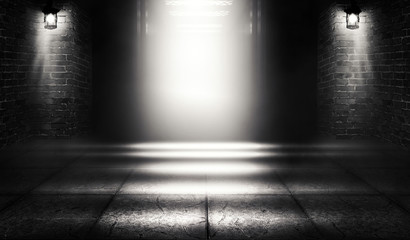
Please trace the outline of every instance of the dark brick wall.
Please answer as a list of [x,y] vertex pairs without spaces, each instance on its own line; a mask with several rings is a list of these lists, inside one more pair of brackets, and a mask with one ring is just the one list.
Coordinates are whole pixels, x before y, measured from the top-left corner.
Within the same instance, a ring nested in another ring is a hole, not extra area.
[[25,33],[30,31],[30,26],[24,23],[29,18],[27,10],[24,6],[28,6],[29,2],[25,0],[20,1],[4,0],[0,2],[0,45],[1,49],[0,58],[0,69],[1,73],[0,84],[1,88],[0,97],[0,146],[11,143],[23,140],[30,136],[26,122],[27,118],[25,113],[28,109],[27,103],[28,81],[26,67],[29,63],[27,59],[27,51],[31,51],[30,44],[28,44],[25,38]]
[[409,57],[409,2],[405,0],[396,0],[392,1],[360,1],[362,10],[359,30],[350,30],[345,27],[345,5],[335,3],[321,14],[319,28],[318,99],[319,111],[319,128],[321,133],[339,138],[363,138],[378,137],[405,146],[409,146],[410,133],[409,128]]
[[317,85],[318,109],[318,131],[323,134],[333,134],[335,125],[333,118],[333,114],[335,91],[335,82],[334,75],[336,60],[334,42],[334,31],[333,27],[335,23],[334,21],[336,10],[335,6],[332,6],[321,14],[319,18],[319,27],[318,50],[318,81]]
[[410,2],[403,0],[394,0],[390,1],[382,1],[378,3],[378,7],[375,13],[377,17],[373,18],[375,35],[374,36],[374,54],[372,58],[377,77],[374,83],[375,95],[375,120],[376,136],[404,146],[410,147]]
[[68,137],[86,132],[89,128],[89,116],[91,100],[91,60],[90,21],[85,13],[75,1],[55,1],[56,8],[60,8],[58,28],[54,30],[48,30],[44,29],[42,9],[44,2],[25,0],[20,1],[4,0],[1,3],[1,45],[2,49],[1,58],[1,99],[0,146],[23,140],[33,136],[50,137]]

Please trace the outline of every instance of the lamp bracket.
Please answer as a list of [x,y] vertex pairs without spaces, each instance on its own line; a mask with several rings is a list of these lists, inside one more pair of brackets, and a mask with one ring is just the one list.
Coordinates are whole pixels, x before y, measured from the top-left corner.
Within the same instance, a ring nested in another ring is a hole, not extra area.
[[51,0],[49,0],[47,4],[42,10],[43,13],[46,14],[57,14],[60,10],[54,7],[53,5],[53,1]]
[[350,6],[344,10],[348,14],[357,14],[357,15],[361,13],[362,11],[355,0],[352,0]]

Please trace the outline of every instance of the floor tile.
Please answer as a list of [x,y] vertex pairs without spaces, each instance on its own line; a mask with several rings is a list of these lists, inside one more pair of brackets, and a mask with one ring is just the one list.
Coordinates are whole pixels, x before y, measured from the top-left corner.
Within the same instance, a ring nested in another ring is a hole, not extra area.
[[354,154],[350,155],[342,155],[334,157],[335,161],[343,167],[346,168],[353,169],[372,168],[387,169],[391,169],[400,168],[398,169],[406,168],[410,168],[410,162],[401,160],[389,154],[381,153],[359,153]]
[[220,195],[209,197],[209,211],[210,233],[211,239],[317,239],[321,237],[313,225],[307,218],[295,202],[290,196],[249,195]]
[[30,152],[32,153],[27,153],[8,161],[4,162],[2,168],[61,168],[66,166],[70,163],[75,161],[76,157],[79,157],[75,154],[66,154],[55,152]]
[[61,239],[84,238],[108,202],[111,196],[102,196],[94,195],[82,196],[78,195],[74,196],[64,196],[52,195],[48,196],[38,195],[31,195],[8,208],[4,211],[0,213],[0,237],[18,239],[25,238],[48,239]]
[[367,182],[372,186],[382,192],[390,194],[410,194],[410,169],[363,169],[354,171],[356,174]]
[[408,212],[410,212],[410,195],[401,195],[399,196],[393,196],[393,197],[397,202],[398,200],[398,203],[406,209],[407,209]]
[[112,194],[116,192],[129,173],[130,170],[126,169],[90,169],[67,169],[50,179],[34,190],[35,193],[50,193],[57,194],[55,193],[70,194]]
[[304,196],[296,196],[299,201],[327,239],[407,239],[410,234],[410,216],[384,198],[379,196],[349,196],[308,195]]
[[56,169],[0,169],[0,194],[23,194],[31,190],[42,182],[48,177],[55,173]]
[[148,161],[147,159],[143,159],[130,156],[124,156],[106,155],[100,156],[86,155],[80,159],[79,159],[72,164],[69,168],[135,168],[139,166],[143,163]]
[[[212,239],[407,239],[410,234],[410,165],[407,154],[396,149],[367,147],[343,147],[320,145],[311,150],[310,145],[276,149],[271,157],[251,158],[196,159],[186,158],[144,158],[133,155],[135,149],[106,147],[95,145],[74,144],[70,141],[39,140],[10,150],[9,155],[0,153],[0,226],[0,238],[49,238],[140,239],[207,239],[206,216],[209,216],[209,233]],[[379,191],[386,193],[395,202],[390,202]],[[303,210],[307,212],[311,219],[306,216]]]
[[19,197],[17,196],[12,195],[8,195],[6,196],[0,196],[0,210],[7,206],[7,204],[17,198]]
[[275,169],[301,169],[310,168],[313,166],[316,168],[338,168],[340,167],[336,164],[335,164],[332,158],[322,155],[318,154],[317,156],[313,156],[307,155],[302,154],[301,156],[294,157],[283,156],[285,157],[275,157],[267,159],[269,162],[270,166]]
[[119,195],[113,201],[93,230],[91,236],[98,239],[181,239],[206,239],[205,216],[205,208],[204,197],[189,195]]
[[207,181],[206,190],[208,194],[289,194],[289,193],[285,186],[280,182],[278,178],[273,171],[263,173],[246,175],[231,175],[233,176],[225,175],[211,175],[207,177]]
[[352,194],[363,193],[373,193],[375,191],[354,176],[340,169],[284,169],[278,170],[278,174],[290,191],[295,194],[344,194],[348,193]]
[[206,177],[203,175],[179,175],[162,173],[158,173],[146,172],[146,170],[142,170],[136,169],[124,184],[119,193],[120,194],[206,194]]

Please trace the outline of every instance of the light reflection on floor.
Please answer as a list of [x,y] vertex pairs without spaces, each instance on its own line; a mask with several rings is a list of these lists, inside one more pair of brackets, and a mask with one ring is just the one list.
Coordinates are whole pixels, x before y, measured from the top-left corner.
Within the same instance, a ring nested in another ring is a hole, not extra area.
[[[410,233],[409,222],[409,155],[391,148],[365,147],[360,150],[357,144],[349,146],[324,144],[322,149],[309,145],[296,148],[287,146],[268,149],[229,150],[229,152],[260,151],[270,152],[274,156],[267,158],[148,158],[121,155],[140,151],[151,152],[173,152],[172,149],[162,150],[158,147],[148,150],[95,144],[61,145],[54,141],[13,149],[8,153],[12,156],[2,155],[0,173],[0,226],[0,235],[18,239],[72,238],[113,239],[243,239],[339,239],[344,235],[348,239],[375,239],[375,233],[383,239],[407,239]],[[174,151],[199,152],[224,152],[223,148],[209,146],[196,151],[192,146],[190,150],[180,148]]]
[[206,159],[213,158],[252,158],[271,157],[275,155],[275,154],[271,152],[253,151],[195,151],[190,150],[186,151],[138,151],[126,153],[122,153],[123,155],[130,156],[148,158],[198,158],[196,159],[203,158],[208,158]]
[[170,143],[162,142],[156,143],[145,143],[124,145],[125,148],[139,149],[146,150],[197,150],[195,151],[204,150],[237,150],[241,151],[248,150],[252,150],[273,149],[279,146],[274,144],[269,144],[246,142],[199,142],[195,143],[185,142],[173,142],[175,143],[169,142]]
[[[289,192],[280,186],[280,182],[274,172],[276,167],[275,161],[270,160],[279,156],[290,155],[289,151],[283,154],[281,145],[274,144],[243,142],[197,143],[162,143],[143,143],[119,145],[114,147],[115,151],[103,152],[104,156],[123,157],[131,158],[135,163],[130,165],[134,173],[120,191],[121,194],[159,194],[163,195],[184,194],[204,195],[209,194],[285,194]],[[103,153],[96,151],[88,155],[95,157]],[[294,154],[308,154],[309,152],[298,152]]]
[[144,169],[148,172],[154,173],[165,174],[172,174],[183,175],[187,174],[218,175],[242,175],[262,173],[268,170],[261,164],[249,163],[244,163],[220,162],[216,163],[212,162],[192,162],[181,163],[175,162],[170,162],[168,163],[160,163],[148,164],[142,167]]
[[[252,161],[252,159],[270,156],[276,154],[272,151],[268,152],[263,152],[270,149],[275,146],[271,144],[245,143],[148,143],[131,145],[132,149],[128,154],[136,157],[153,158],[151,162],[142,165],[137,169],[143,173],[153,176],[157,176],[153,181],[161,181],[156,183],[146,183],[146,188],[140,180],[134,183],[140,186],[139,193],[150,194],[227,194],[266,193],[266,187],[262,186],[260,181],[256,181],[252,176],[257,176],[269,172],[270,168],[264,164]],[[223,181],[212,181],[208,176],[231,176],[231,179],[223,179]],[[237,176],[242,176],[243,179],[251,180],[251,184],[241,181],[231,181]],[[203,180],[193,179],[191,176],[203,176]],[[156,160],[161,158],[170,159],[165,162]],[[232,159],[243,159],[240,161],[232,161]],[[181,158],[188,159],[187,161],[180,161]],[[137,186],[133,191],[139,191]],[[166,178],[161,178],[162,174]]]

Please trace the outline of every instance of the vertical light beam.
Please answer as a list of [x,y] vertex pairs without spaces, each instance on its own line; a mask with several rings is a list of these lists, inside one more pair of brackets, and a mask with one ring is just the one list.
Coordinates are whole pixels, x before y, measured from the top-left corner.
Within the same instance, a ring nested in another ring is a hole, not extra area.
[[147,139],[152,141],[217,140],[246,140],[249,136],[250,109],[252,104],[251,53],[251,36],[249,30],[250,19],[249,15],[250,1],[189,0],[191,1],[149,1],[147,8],[149,15],[147,21],[150,30],[147,36],[145,76],[140,87],[143,89],[143,120]]

